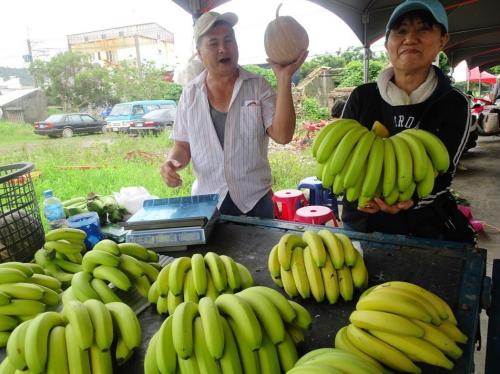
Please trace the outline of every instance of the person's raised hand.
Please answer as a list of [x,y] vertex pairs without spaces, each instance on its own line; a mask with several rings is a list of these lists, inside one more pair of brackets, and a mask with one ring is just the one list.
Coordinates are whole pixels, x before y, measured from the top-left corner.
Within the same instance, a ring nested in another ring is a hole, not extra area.
[[174,159],[168,159],[162,164],[161,168],[160,173],[165,183],[170,187],[177,187],[182,185],[182,180],[180,176],[177,172],[184,166],[180,162]]

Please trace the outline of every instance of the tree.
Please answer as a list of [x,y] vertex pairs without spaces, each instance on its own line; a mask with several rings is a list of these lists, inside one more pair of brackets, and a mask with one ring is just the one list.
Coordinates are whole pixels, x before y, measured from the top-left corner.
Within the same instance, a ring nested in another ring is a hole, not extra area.
[[247,70],[252,73],[263,76],[273,88],[276,88],[277,84],[277,82],[276,78],[272,69],[266,69],[261,67],[257,65],[245,65],[243,69]]
[[500,65],[496,65],[498,66],[494,66],[488,69],[491,74],[495,74],[496,75],[500,74]]
[[[359,61],[352,61],[346,65],[343,78],[340,83],[338,87],[350,87],[357,86],[364,83],[363,81],[364,69],[363,62]],[[369,81],[375,81],[380,73],[385,67],[385,63],[381,61],[375,60],[371,60],[369,66]]]

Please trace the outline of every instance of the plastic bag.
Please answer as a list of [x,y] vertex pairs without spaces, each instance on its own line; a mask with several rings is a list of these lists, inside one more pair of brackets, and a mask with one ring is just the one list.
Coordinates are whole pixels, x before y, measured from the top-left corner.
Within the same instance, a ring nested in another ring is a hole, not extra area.
[[119,204],[123,206],[129,213],[133,214],[142,208],[144,200],[155,199],[159,198],[150,194],[147,189],[141,186],[137,187],[122,187],[119,192],[113,192],[113,195]]

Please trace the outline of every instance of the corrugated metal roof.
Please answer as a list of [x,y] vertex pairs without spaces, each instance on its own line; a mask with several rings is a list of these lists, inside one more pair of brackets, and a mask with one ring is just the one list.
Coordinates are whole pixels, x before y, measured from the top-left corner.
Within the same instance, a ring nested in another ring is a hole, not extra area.
[[37,88],[32,88],[30,89],[24,89],[8,91],[8,92],[3,91],[1,95],[0,96],[0,107],[4,106],[11,102],[23,97],[34,92],[41,89]]

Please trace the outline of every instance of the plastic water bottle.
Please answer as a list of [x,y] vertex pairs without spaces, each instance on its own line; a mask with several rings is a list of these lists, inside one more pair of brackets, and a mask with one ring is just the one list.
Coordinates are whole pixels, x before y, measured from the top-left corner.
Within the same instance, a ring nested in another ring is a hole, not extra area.
[[64,208],[62,204],[61,200],[54,196],[52,190],[47,190],[42,193],[45,199],[43,203],[43,208],[44,214],[49,224],[50,230],[54,229],[68,226],[65,217]]

